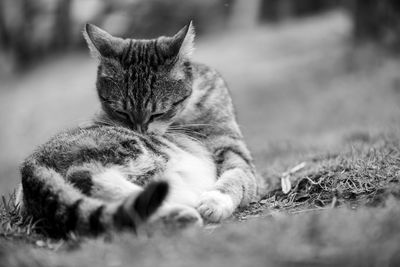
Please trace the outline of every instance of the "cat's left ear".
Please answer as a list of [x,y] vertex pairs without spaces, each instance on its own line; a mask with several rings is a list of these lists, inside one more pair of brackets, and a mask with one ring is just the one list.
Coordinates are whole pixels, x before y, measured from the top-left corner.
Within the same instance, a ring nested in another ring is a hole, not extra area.
[[195,33],[192,21],[189,24],[184,27],[176,34],[171,38],[171,43],[170,48],[173,54],[178,56],[180,58],[190,58],[194,50],[194,41]]

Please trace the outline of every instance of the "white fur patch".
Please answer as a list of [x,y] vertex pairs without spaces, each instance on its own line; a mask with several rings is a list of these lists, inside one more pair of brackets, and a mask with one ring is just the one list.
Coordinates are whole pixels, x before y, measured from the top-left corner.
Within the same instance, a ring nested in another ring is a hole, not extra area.
[[170,186],[170,193],[167,199],[169,202],[187,205],[194,207],[198,205],[200,195],[204,192],[212,188],[216,181],[216,169],[215,165],[207,151],[198,144],[192,142],[192,146],[197,146],[192,150],[199,152],[201,149],[203,153],[196,153],[196,155],[183,150],[172,144],[171,145],[172,149],[170,154],[171,158],[168,163],[164,173],[164,177],[168,182]]
[[182,44],[179,52],[179,56],[182,58],[190,58],[192,55],[194,51],[194,45],[195,31],[192,22],[190,22],[188,31],[187,32]]
[[217,190],[206,192],[202,195],[197,209],[202,216],[206,221],[213,222],[218,222],[231,216],[235,209],[235,207],[232,198],[228,195],[221,192]]
[[153,169],[157,161],[152,154],[151,156],[148,151],[144,148],[142,153],[139,157],[134,160],[130,160],[126,166],[120,166],[115,168],[119,168],[120,172],[124,174],[124,175],[139,176]]
[[86,30],[86,28],[83,32],[83,36],[86,41],[88,45],[89,50],[92,57],[99,60],[101,57],[100,53],[99,52],[93,43],[88,34]]
[[206,91],[207,90],[199,90],[198,88],[200,81],[199,82],[197,78],[193,81],[193,85],[192,87],[193,89],[191,94],[187,101],[185,108],[183,110],[179,116],[181,120],[190,121],[194,119],[198,116],[198,112],[196,109],[196,105],[195,105]]
[[93,197],[101,199],[108,201],[119,200],[124,198],[134,193],[139,194],[142,190],[142,188],[128,181],[125,177],[121,171],[116,168],[108,168],[103,172],[96,174],[92,178],[94,184],[91,193]]
[[162,135],[166,132],[170,124],[170,123],[163,122],[157,121],[153,121],[155,122],[151,122],[148,127],[148,131],[149,133],[153,133],[157,134]]

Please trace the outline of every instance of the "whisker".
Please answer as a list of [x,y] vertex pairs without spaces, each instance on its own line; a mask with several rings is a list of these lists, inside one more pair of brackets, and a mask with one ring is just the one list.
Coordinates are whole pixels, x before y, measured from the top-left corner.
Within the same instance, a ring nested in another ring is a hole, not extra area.
[[218,125],[212,124],[185,124],[183,125],[179,125],[179,127],[197,127],[202,126],[213,127],[217,128],[224,129],[224,127]]
[[168,134],[175,135],[179,135],[184,136],[184,137],[189,139],[198,143],[202,143],[202,141],[192,136],[185,133],[180,132],[176,131],[168,131],[168,129],[166,133]]
[[170,130],[174,130],[184,132],[187,134],[192,134],[204,137],[208,136],[207,135],[196,131],[192,129],[183,127],[170,126],[169,128]]

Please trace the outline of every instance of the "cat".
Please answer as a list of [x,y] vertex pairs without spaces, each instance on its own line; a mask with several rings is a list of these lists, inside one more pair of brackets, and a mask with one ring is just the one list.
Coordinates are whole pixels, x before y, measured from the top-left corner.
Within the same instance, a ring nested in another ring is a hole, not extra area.
[[21,167],[21,185],[17,200],[23,214],[48,222],[48,233],[61,235],[71,231],[97,234],[113,229],[136,229],[141,225],[153,222],[166,222],[185,225],[201,225],[203,221],[215,223],[230,217],[239,206],[244,206],[257,199],[258,177],[251,157],[235,118],[233,104],[226,84],[220,74],[211,68],[191,60],[194,44],[194,29],[191,22],[173,36],[154,39],[124,39],[116,37],[91,24],[86,25],[84,35],[92,55],[98,62],[96,86],[101,108],[91,124],[62,132],[40,147],[24,161]]

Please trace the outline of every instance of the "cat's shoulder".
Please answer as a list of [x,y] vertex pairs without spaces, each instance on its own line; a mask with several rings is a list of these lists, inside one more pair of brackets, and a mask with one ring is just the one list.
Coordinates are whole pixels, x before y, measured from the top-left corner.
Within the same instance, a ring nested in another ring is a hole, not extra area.
[[193,87],[195,90],[211,92],[212,91],[218,92],[218,94],[227,95],[229,94],[229,90],[226,82],[222,75],[214,68],[202,63],[192,62],[193,83]]
[[195,78],[209,79],[216,78],[222,78],[221,74],[214,68],[208,65],[202,63],[196,62],[190,62],[190,66],[192,70],[192,72]]

